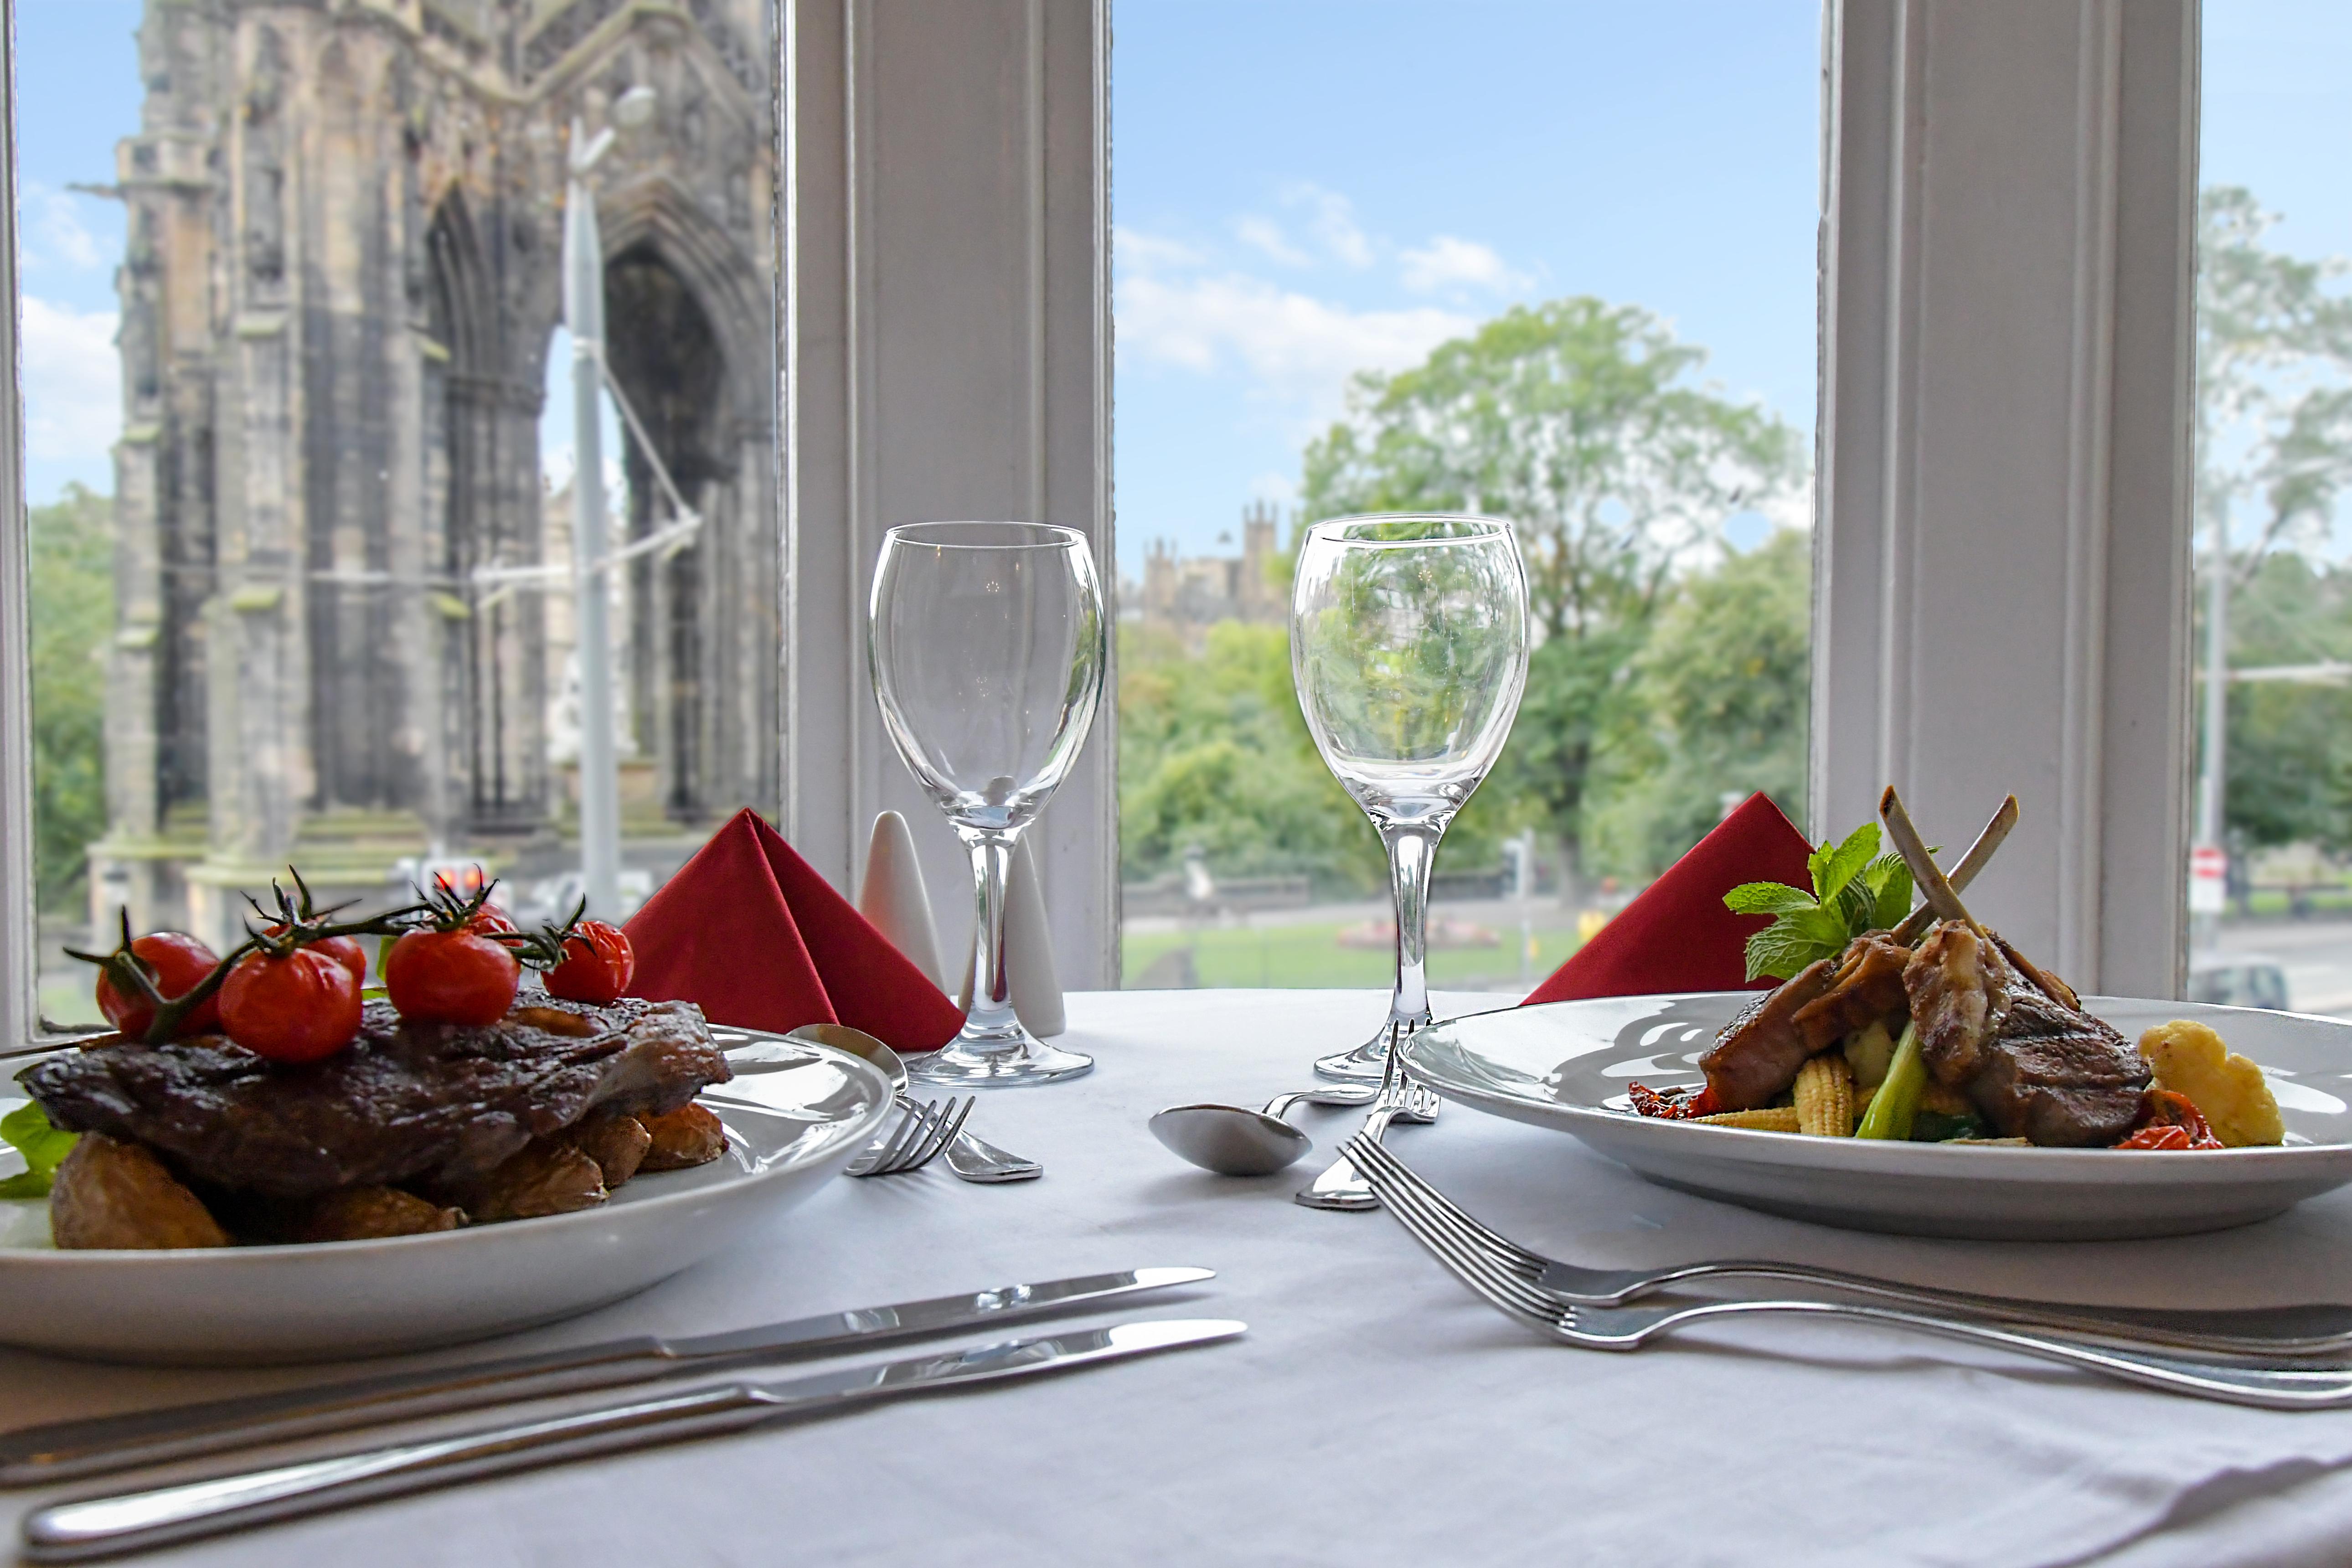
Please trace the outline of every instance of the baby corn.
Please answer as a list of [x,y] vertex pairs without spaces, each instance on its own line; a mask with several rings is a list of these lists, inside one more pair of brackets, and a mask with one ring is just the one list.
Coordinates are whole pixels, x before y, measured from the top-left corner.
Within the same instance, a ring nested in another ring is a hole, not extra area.
[[1849,1137],[1853,1126],[1853,1089],[1849,1066],[1841,1052],[1832,1052],[1810,1058],[1799,1072],[1793,1088],[1798,1132],[1811,1136]]
[[1727,1127],[1794,1133],[1800,1131],[1800,1113],[1794,1106],[1765,1108],[1719,1113],[1696,1118],[1697,1121]]

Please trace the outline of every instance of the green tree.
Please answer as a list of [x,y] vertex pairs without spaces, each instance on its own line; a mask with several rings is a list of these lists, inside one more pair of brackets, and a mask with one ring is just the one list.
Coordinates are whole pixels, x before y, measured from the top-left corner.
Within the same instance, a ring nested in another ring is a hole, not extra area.
[[42,908],[80,908],[86,900],[87,846],[104,832],[106,821],[103,773],[104,647],[113,622],[111,500],[71,483],[58,502],[29,509],[32,722],[37,894]]
[[1656,618],[1647,643],[1633,661],[1630,700],[1618,707],[1624,718],[1596,766],[1586,812],[1588,858],[1593,868],[1634,877],[1652,875],[1706,833],[1721,816],[1724,795],[1762,790],[1794,817],[1802,814],[1810,669],[1811,538],[1796,530],[1780,530],[1750,552],[1731,555],[1717,570],[1685,580]]
[[1716,555],[1725,519],[1790,494],[1804,470],[1796,434],[1768,412],[1692,383],[1705,357],[1646,311],[1580,296],[1513,310],[1466,337],[1441,345],[1422,366],[1392,375],[1359,375],[1346,417],[1307,448],[1303,500],[1309,520],[1357,511],[1469,510],[1508,517],[1518,526],[1538,642],[1512,746],[1465,819],[1537,813],[1571,844],[1580,837],[1586,788],[1599,736],[1619,723],[1633,659],[1677,577]]

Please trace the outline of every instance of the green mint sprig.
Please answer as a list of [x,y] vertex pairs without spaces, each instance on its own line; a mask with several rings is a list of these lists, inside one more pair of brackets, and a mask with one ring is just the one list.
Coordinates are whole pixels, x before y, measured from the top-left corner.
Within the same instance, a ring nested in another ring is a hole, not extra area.
[[0,1199],[17,1200],[46,1197],[50,1191],[55,1173],[79,1140],[79,1134],[54,1129],[38,1102],[29,1102],[0,1118],[0,1140],[17,1150],[26,1163],[27,1170],[0,1181]]
[[1874,929],[1893,929],[1908,914],[1913,895],[1912,874],[1898,854],[1880,855],[1878,824],[1867,821],[1840,843],[1824,841],[1808,858],[1811,891],[1778,882],[1763,881],[1740,884],[1724,896],[1725,906],[1735,913],[1774,915],[1772,923],[1750,938],[1745,950],[1748,978],[1789,978],[1818,960],[1835,956],[1855,937]]

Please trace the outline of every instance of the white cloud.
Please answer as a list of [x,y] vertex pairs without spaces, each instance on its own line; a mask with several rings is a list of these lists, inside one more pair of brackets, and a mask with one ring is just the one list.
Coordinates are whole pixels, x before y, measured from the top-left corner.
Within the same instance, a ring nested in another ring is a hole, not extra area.
[[1292,476],[1277,471],[1267,471],[1255,476],[1250,482],[1249,492],[1252,500],[1270,502],[1285,507],[1297,503],[1298,495],[1297,484]]
[[76,197],[33,181],[26,184],[22,200],[25,258],[28,269],[37,271],[59,267],[84,271],[101,269],[109,261],[96,235],[84,224]]
[[1349,198],[1306,182],[1296,183],[1285,188],[1280,196],[1285,206],[1303,213],[1309,235],[1325,251],[1347,266],[1360,269],[1372,265],[1373,246],[1356,224]]
[[1504,293],[1528,284],[1532,279],[1508,266],[1497,252],[1484,244],[1440,234],[1422,248],[1405,251],[1400,258],[1402,279],[1408,289],[1423,293],[1465,285]]
[[1181,242],[1121,226],[1115,226],[1113,232],[1113,256],[1115,263],[1123,268],[1180,268],[1196,265],[1203,259],[1198,251]]
[[1290,243],[1279,225],[1265,217],[1246,216],[1237,221],[1234,233],[1242,241],[1284,265],[1297,267],[1310,265],[1313,258]]
[[121,365],[114,342],[119,318],[111,311],[82,312],[28,294],[23,297],[23,349],[28,457],[40,461],[69,461],[104,456],[121,432]]
[[1125,278],[1118,289],[1118,327],[1120,350],[1205,374],[1237,360],[1270,392],[1311,403],[1322,418],[1337,412],[1348,378],[1358,370],[1397,370],[1419,362],[1437,344],[1475,329],[1475,319],[1433,307],[1355,310],[1239,273],[1172,279],[1148,274]]

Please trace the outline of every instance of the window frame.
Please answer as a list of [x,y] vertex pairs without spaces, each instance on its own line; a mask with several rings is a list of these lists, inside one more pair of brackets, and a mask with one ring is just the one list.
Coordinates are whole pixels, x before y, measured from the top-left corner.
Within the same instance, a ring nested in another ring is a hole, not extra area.
[[[1970,829],[1941,819],[1985,791],[1981,746],[1907,699],[1904,616],[1941,521],[1919,488],[1940,466],[2016,467],[2015,420],[1948,429],[1932,416],[1950,402],[2021,397],[2066,433],[2058,468],[2030,452],[2053,527],[2002,537],[2063,585],[2062,658],[2004,713],[2057,739],[2046,853],[2012,848],[1995,884],[2017,934],[2090,985],[2176,994],[2183,967],[2181,900],[2188,805],[2188,498],[2198,28],[2197,0],[1828,0],[1823,15],[1822,187],[1811,820],[1817,832],[1864,811],[1883,778],[1913,789],[1933,834]],[[786,831],[828,878],[848,887],[876,809],[938,821],[891,754],[868,695],[863,611],[881,530],[928,513],[1026,515],[1087,531],[1106,583],[1115,582],[1109,257],[1109,0],[986,0],[924,11],[919,29],[878,0],[772,0],[777,90],[778,489],[784,552]],[[16,199],[14,0],[0,0],[0,514],[14,520],[0,561],[0,902],[18,928],[0,947],[0,1045],[41,1048],[32,849],[27,591]],[[2026,383],[1979,355],[1920,366],[1990,279],[1925,251],[1937,213],[1982,200],[2005,166],[1937,153],[1979,128],[2022,119],[2046,144],[2024,175],[2079,216],[2062,262],[2009,303],[2038,305],[2065,325],[2063,370]],[[1091,744],[1038,836],[1062,980],[1076,989],[1119,983],[1116,700],[1108,694]],[[929,834],[924,853],[950,952],[967,926],[961,858]],[[2073,28],[2068,75],[2009,71],[2052,14]],[[1998,663],[2032,627],[1995,614],[1946,647]],[[937,324],[979,310],[1009,317],[1011,331],[941,342]],[[954,197],[975,181],[1013,197],[975,210]],[[912,365],[945,391],[917,396]]]

